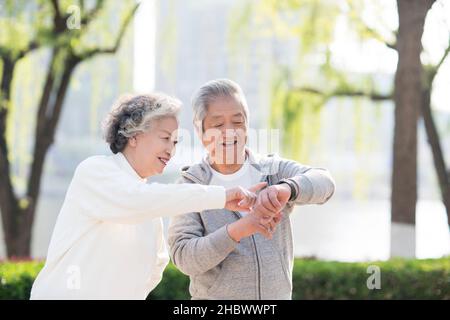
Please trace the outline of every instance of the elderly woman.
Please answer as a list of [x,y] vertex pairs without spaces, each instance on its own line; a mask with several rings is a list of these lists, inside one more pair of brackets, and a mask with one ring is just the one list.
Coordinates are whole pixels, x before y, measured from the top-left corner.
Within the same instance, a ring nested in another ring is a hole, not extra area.
[[[292,294],[293,243],[290,215],[295,205],[324,204],[333,195],[335,188],[334,180],[326,169],[302,164],[272,155],[258,155],[246,147],[249,121],[249,109],[244,95],[239,85],[229,79],[217,79],[204,84],[193,97],[194,123],[202,143],[208,151],[207,157],[201,162],[185,168],[182,173],[181,182],[207,185],[221,185],[225,187],[240,186],[247,187],[264,181],[270,185],[259,193],[257,202],[249,214],[236,209],[233,214],[226,210],[214,210],[196,211],[172,218],[169,230],[169,242],[171,258],[177,267],[184,273],[190,276],[190,292],[193,299],[290,299]],[[276,224],[276,229],[271,237],[261,237],[253,222],[259,216],[273,216]]]
[[[176,143],[177,116],[180,106],[179,101],[162,94],[129,96],[119,101],[109,114],[105,122],[105,136],[113,155],[107,156],[93,156],[83,161],[76,169],[57,220],[51,240],[45,265],[33,284],[31,299],[145,299],[150,291],[160,282],[168,257],[162,231],[162,217],[174,216],[186,212],[225,208],[232,210],[249,210],[256,200],[254,193],[239,187],[226,189],[221,186],[205,186],[190,184],[171,184],[146,183],[146,178],[162,173],[174,152]],[[252,188],[255,192],[265,184],[260,184]]]

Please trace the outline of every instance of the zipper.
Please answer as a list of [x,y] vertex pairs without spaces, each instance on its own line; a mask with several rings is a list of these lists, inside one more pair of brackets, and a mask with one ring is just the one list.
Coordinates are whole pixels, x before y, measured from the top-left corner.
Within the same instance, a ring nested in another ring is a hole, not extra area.
[[[251,237],[254,250],[256,256],[257,268],[257,282],[258,280],[257,289],[257,300],[261,300],[262,293],[261,292],[261,269],[259,255],[256,243],[256,240],[254,235],[251,236]],[[190,179],[190,180],[199,184],[203,184],[203,182],[195,176],[187,172],[182,172],[182,174],[185,178]],[[270,178],[267,176],[262,178],[260,182],[262,182],[267,181],[269,186]],[[231,211],[238,217],[236,218],[240,219],[243,217],[240,213],[236,211]]]
[[[258,289],[257,296],[257,300],[261,300],[262,299],[261,284],[261,268],[258,250],[257,248],[255,235],[253,235],[251,236],[256,256],[257,266],[257,272],[258,286],[257,284]],[[269,186],[270,184],[270,180],[269,176],[265,176],[267,177],[263,177],[260,182],[267,182]]]
[[[257,270],[257,282],[258,280],[257,287],[257,300],[261,300],[261,272],[260,268],[261,269],[258,251],[256,243],[256,239],[255,239],[254,235],[251,235],[252,242],[256,258],[257,266],[256,264]],[[235,211],[232,211],[239,219],[243,217],[242,216],[239,212]]]
[[258,289],[258,293],[257,300],[261,300],[261,279],[260,264],[258,252],[254,235],[251,236],[255,251],[257,263],[257,270],[258,286],[257,284]]

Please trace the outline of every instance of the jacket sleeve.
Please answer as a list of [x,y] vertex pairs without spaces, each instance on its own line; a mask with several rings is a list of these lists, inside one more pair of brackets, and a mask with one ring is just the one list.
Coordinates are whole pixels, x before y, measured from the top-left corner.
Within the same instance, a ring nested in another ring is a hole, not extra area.
[[166,267],[170,260],[167,251],[166,243],[165,238],[163,232],[163,223],[161,219],[159,220],[160,227],[158,233],[157,250],[156,261],[155,266],[148,282],[149,286],[148,287],[148,292],[152,291],[161,281],[163,276],[163,273]]
[[297,192],[293,203],[297,205],[314,204],[323,204],[331,198],[335,191],[335,182],[328,170],[324,168],[307,166],[294,161],[280,158],[278,160],[278,182],[284,180],[288,180]]
[[172,216],[192,211],[223,208],[225,204],[225,191],[224,187],[186,184],[173,184],[147,183],[136,179],[108,161],[88,158],[77,167],[69,190],[66,199],[78,206],[81,212],[99,220],[133,224],[141,222],[146,219]]
[[[185,274],[192,276],[198,275],[204,273],[220,264],[234,249],[237,244],[228,234],[226,225],[207,235],[206,235],[199,212],[191,212],[171,218],[168,233],[168,241],[170,256],[174,264]],[[179,183],[186,180],[179,179]]]

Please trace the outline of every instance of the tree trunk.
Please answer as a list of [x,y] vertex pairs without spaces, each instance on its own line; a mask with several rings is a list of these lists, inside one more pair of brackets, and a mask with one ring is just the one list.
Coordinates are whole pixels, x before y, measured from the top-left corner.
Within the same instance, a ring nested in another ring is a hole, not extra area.
[[424,88],[422,95],[422,116],[424,120],[425,128],[427,135],[427,139],[431,149],[435,168],[439,184],[442,199],[446,210],[448,222],[450,225],[450,173],[447,171],[437,128],[432,115],[431,104],[431,83]]
[[26,219],[28,215],[27,213],[30,209],[27,208],[23,209],[16,207],[14,211],[10,212],[9,214],[15,221],[6,233],[9,235],[5,239],[7,255],[10,258],[26,258],[30,257],[31,247],[32,224],[27,223]]
[[[54,66],[57,58],[58,50],[55,50],[53,53],[40,102],[36,122],[36,127],[33,157],[28,183],[25,201],[21,203],[15,195],[12,184],[6,185],[10,181],[9,164],[6,156],[0,155],[0,163],[2,182],[2,189],[0,192],[0,200],[5,238],[6,249],[8,257],[18,257],[16,258],[30,257],[31,249],[32,228],[34,220],[37,203],[40,193],[40,185],[46,156],[50,146],[53,142],[56,129],[69,85],[72,74],[76,66],[80,61],[69,54],[64,64],[64,69],[57,75],[57,70]],[[0,146],[2,150],[2,154],[6,154],[7,146],[4,133],[0,137]],[[6,107],[5,110],[5,123],[6,125]],[[7,179],[2,179],[4,174]],[[56,98],[50,99],[51,95]]]
[[[52,49],[51,61],[39,105],[36,120],[36,127],[34,139],[33,161],[30,169],[25,196],[19,197],[15,194],[11,179],[10,164],[8,160],[8,148],[6,138],[6,118],[10,101],[13,73],[16,62],[31,51],[42,45],[38,40],[32,41],[28,47],[16,55],[11,55],[9,48],[0,48],[1,58],[3,62],[0,92],[0,208],[8,257],[30,257],[32,228],[40,190],[40,186],[46,155],[53,142],[55,134],[72,74],[78,64],[97,55],[106,53],[111,54],[116,52],[127,27],[140,4],[135,5],[123,22],[118,35],[113,46],[105,48],[95,47],[76,54],[67,39],[59,39],[59,35],[66,32],[66,17],[60,14],[57,1],[53,1],[54,13],[54,25],[51,29],[52,35],[56,41],[48,43]],[[86,12],[81,21],[83,26],[88,25],[95,17],[103,5],[103,1],[97,1],[93,9]],[[81,34],[71,32],[70,39],[81,39]],[[87,29],[82,27],[83,32]],[[10,59],[15,56],[15,60]]]
[[0,95],[0,207],[4,234],[4,238],[7,249],[11,246],[16,247],[18,246],[12,243],[18,231],[16,227],[15,214],[19,208],[17,198],[15,194],[11,179],[11,170],[8,158],[9,152],[6,137],[6,125],[11,93],[11,86],[16,62],[7,57],[2,57],[3,64],[1,80]]
[[[30,175],[28,181],[27,198],[29,201],[29,207],[24,212],[24,219],[22,228],[23,232],[27,232],[27,236],[24,236],[28,242],[28,248],[30,248],[32,227],[34,221],[36,208],[40,193],[41,182],[45,161],[49,148],[54,143],[54,138],[66,95],[69,87],[71,77],[75,68],[79,61],[69,57],[65,62],[65,67],[60,76],[55,88],[49,88],[52,90],[50,94],[44,93],[44,97],[54,94],[55,98],[50,104],[47,100],[47,105],[44,104],[45,112],[42,113],[43,118],[38,118],[34,145],[33,158]],[[53,83],[56,76],[51,71],[49,77]],[[27,253],[29,257],[30,252]]]
[[430,0],[398,0],[399,29],[397,41],[398,61],[395,79],[394,99],[395,103],[395,117],[393,152],[392,190],[391,199],[391,256],[415,257],[415,212],[417,197],[417,125],[422,99],[422,79],[423,73],[420,55],[422,48],[421,41],[426,14],[434,1]]

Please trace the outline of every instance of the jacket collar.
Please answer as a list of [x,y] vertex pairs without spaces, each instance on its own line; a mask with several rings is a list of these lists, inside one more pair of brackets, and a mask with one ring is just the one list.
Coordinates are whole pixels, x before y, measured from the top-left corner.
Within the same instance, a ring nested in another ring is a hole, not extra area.
[[[209,163],[209,158],[207,154],[200,163],[191,166],[187,166],[183,167],[181,172],[182,176],[196,183],[208,185],[212,178],[212,174],[211,169]],[[274,159],[276,158],[271,155],[264,157],[258,154],[253,152],[248,148],[245,149],[246,154],[246,158],[253,167],[261,173],[262,180],[265,180],[266,176],[273,174],[274,167],[275,163]]]
[[140,177],[139,175],[130,164],[123,153],[122,152],[118,152],[118,153],[113,155],[114,159],[121,169],[125,171],[132,176],[139,180],[143,182],[147,182],[147,179],[145,178]]

